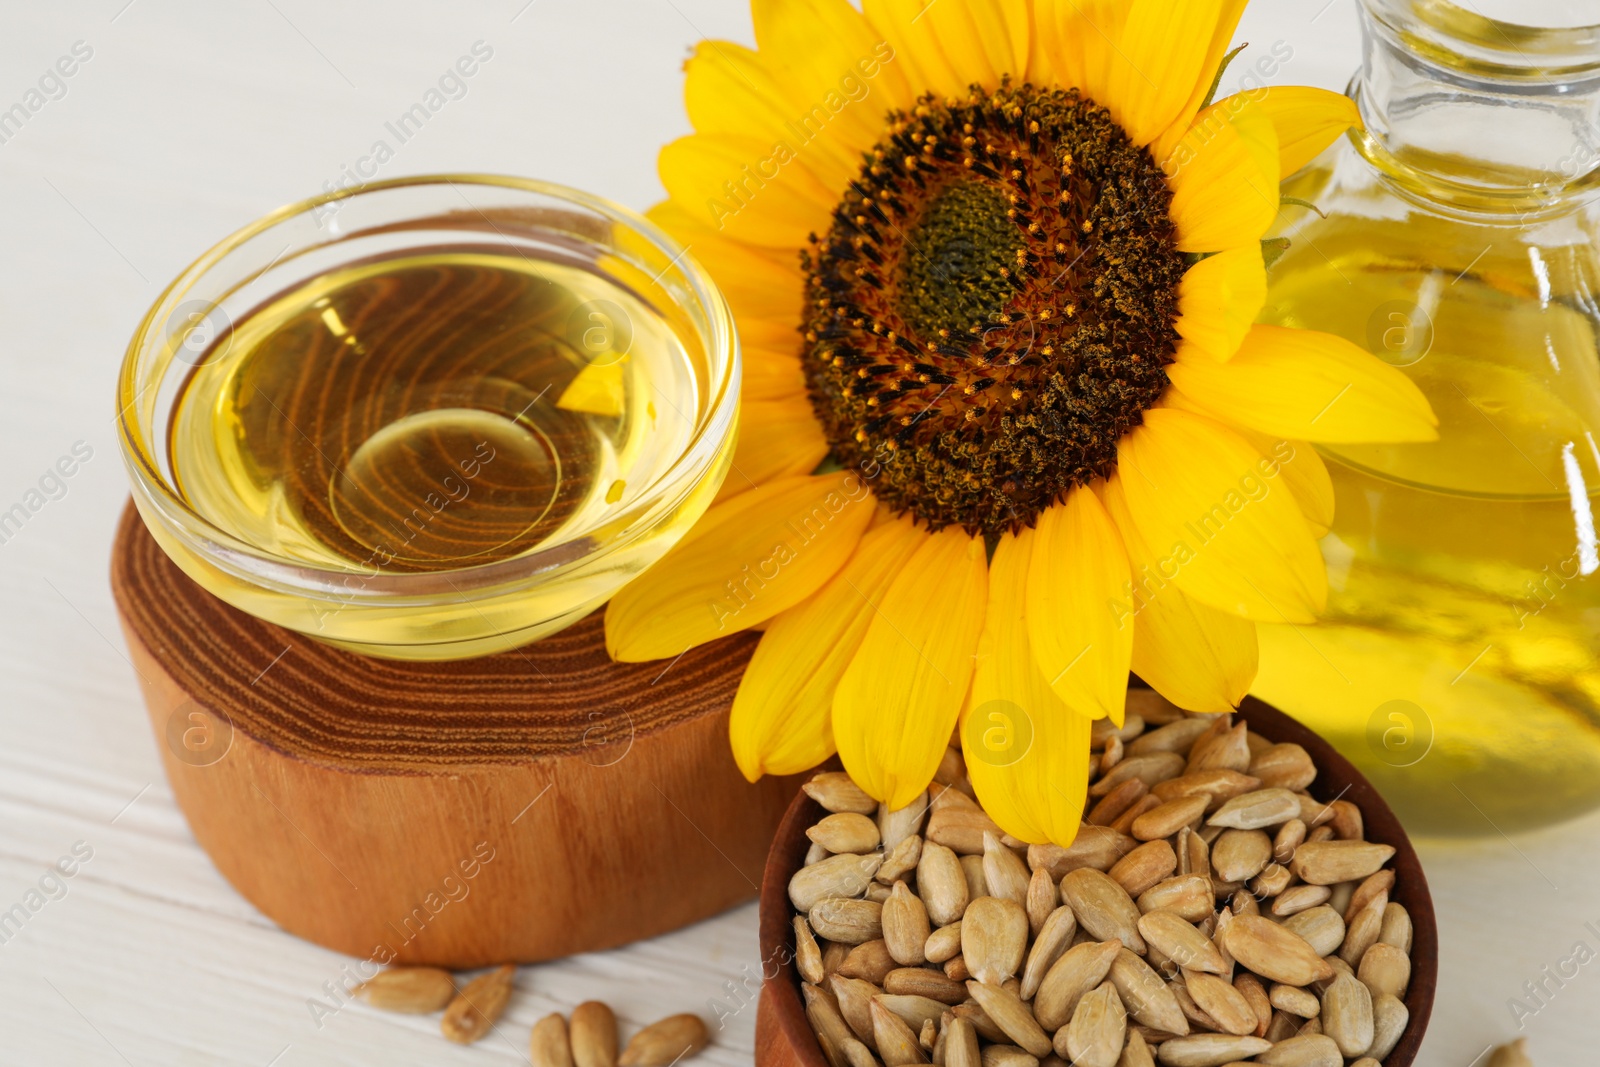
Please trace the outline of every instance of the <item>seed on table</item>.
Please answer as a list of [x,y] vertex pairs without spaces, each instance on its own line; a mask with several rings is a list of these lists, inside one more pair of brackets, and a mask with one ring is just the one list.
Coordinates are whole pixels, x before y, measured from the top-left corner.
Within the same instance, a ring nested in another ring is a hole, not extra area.
[[1533,1067],[1533,1063],[1526,1051],[1526,1038],[1519,1038],[1514,1042],[1496,1047],[1491,1054],[1485,1067]]
[[471,981],[461,989],[446,1008],[441,1023],[441,1031],[448,1040],[464,1044],[475,1042],[485,1035],[503,1012],[512,992],[515,970],[515,965],[506,964]]
[[454,979],[450,972],[439,968],[398,966],[388,968],[356,987],[355,993],[370,1005],[383,1010],[408,1013],[431,1013],[445,1007],[455,995]]
[[985,833],[984,838],[983,865],[986,886],[990,896],[1012,900],[1019,904],[1025,904],[1027,900],[1030,873],[1025,863],[1013,852],[1001,843],[997,834]]
[[1174,849],[1168,841],[1158,840],[1141,844],[1120,859],[1110,868],[1108,875],[1121,886],[1130,896],[1135,897],[1174,873],[1178,865],[1178,860]]
[[574,1067],[573,1053],[570,1045],[567,1022],[558,1012],[546,1016],[533,1026],[530,1037],[530,1061],[533,1067]]
[[575,1067],[617,1067],[619,1039],[617,1021],[610,1007],[600,1001],[588,1001],[580,1004],[573,1010],[569,1027],[571,1051]]

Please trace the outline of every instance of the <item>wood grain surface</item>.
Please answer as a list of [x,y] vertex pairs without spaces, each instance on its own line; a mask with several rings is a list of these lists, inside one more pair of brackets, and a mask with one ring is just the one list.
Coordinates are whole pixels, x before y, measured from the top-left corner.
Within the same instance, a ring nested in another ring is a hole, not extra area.
[[159,549],[130,505],[113,548],[112,585],[166,773],[196,837],[225,877],[265,914],[291,933],[357,957],[469,967],[510,960],[535,961],[627,943],[700,920],[753,895],[767,846],[795,787],[789,779],[743,780],[727,751],[727,710],[755,640],[747,635],[696,649],[672,664],[613,665],[605,655],[600,615],[518,651],[473,660],[409,664],[359,656],[267,624],[224,604],[183,575]]
[[[1431,1016],[1439,976],[1438,931],[1431,893],[1418,856],[1392,810],[1359,771],[1316,734],[1256,698],[1247,698],[1237,715],[1258,734],[1276,743],[1294,742],[1305,748],[1320,771],[1308,792],[1325,802],[1341,797],[1357,805],[1363,813],[1366,840],[1395,846],[1396,882],[1389,899],[1406,907],[1413,921],[1412,977],[1405,1001],[1411,1017],[1407,1030],[1383,1067],[1412,1067]],[[760,900],[760,936],[765,979],[758,1009],[755,1064],[759,1067],[829,1067],[805,1015],[794,957],[793,910],[788,897],[788,882],[803,864],[809,841],[804,832],[827,813],[809,796],[799,792],[779,828],[764,875]]]

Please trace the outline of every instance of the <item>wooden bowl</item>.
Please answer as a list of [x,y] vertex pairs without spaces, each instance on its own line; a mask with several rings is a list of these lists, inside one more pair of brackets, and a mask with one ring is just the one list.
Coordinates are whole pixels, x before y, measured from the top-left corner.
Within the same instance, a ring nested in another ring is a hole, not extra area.
[[246,615],[205,592],[165,557],[130,505],[120,526],[113,553],[111,585],[169,781],[198,841],[227,880],[268,917],[293,934],[362,959],[466,968],[512,961],[528,962],[609,947],[680,928],[756,895],[762,862],[797,780],[746,783],[733,762],[727,740],[727,711],[756,637],[734,638],[693,650],[672,664],[613,665],[605,654],[600,614],[521,650],[474,660],[407,664],[344,652]]
[[[1309,792],[1326,801],[1342,796],[1362,809],[1367,840],[1391,845],[1397,850],[1392,863],[1398,877],[1390,898],[1407,909],[1413,922],[1412,976],[1405,1002],[1409,1011],[1408,1029],[1384,1063],[1384,1067],[1408,1067],[1414,1062],[1429,1019],[1437,985],[1438,950],[1436,920],[1427,882],[1417,855],[1393,812],[1367,780],[1323,739],[1294,720],[1256,698],[1247,698],[1237,714],[1256,733],[1276,743],[1296,742],[1308,752],[1320,771]],[[829,1067],[805,1014],[794,957],[793,912],[786,887],[802,864],[810,843],[805,834],[826,812],[802,791],[796,796],[780,826],[767,863],[760,896],[760,941],[765,978],[758,1008],[755,1063],[760,1067]]]

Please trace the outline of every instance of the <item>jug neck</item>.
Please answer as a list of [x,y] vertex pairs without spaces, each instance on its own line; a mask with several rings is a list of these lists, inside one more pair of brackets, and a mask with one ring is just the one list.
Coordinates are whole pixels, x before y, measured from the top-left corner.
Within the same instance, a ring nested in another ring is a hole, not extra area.
[[1498,4],[1541,26],[1499,21],[1469,9],[1448,0],[1360,0],[1365,63],[1353,86],[1368,132],[1358,141],[1367,157],[1413,194],[1468,210],[1526,214],[1559,209],[1600,188],[1600,25],[1579,25],[1595,19],[1593,0],[1520,0]]

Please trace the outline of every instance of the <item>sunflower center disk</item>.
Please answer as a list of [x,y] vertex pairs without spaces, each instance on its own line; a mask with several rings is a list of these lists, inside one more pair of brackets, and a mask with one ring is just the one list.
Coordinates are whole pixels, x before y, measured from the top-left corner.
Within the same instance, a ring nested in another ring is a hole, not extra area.
[[811,402],[839,461],[869,475],[878,498],[938,529],[953,525],[990,537],[1028,525],[1072,488],[1113,471],[1118,441],[1161,396],[1177,341],[1178,286],[1188,264],[1176,247],[1169,186],[1148,152],[1133,145],[1107,111],[1072,93],[1026,86],[944,103],[925,97],[912,114],[892,114],[887,132],[809,253],[804,361]]

